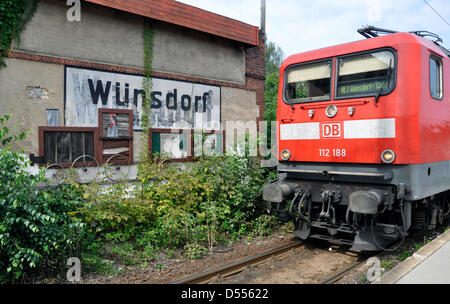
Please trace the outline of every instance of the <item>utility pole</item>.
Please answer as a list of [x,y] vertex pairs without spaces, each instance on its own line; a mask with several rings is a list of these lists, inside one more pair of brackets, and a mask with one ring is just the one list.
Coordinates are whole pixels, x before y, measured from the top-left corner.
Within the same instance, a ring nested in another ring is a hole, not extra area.
[[265,35],[266,31],[266,0],[261,0],[261,24],[260,28],[261,32]]

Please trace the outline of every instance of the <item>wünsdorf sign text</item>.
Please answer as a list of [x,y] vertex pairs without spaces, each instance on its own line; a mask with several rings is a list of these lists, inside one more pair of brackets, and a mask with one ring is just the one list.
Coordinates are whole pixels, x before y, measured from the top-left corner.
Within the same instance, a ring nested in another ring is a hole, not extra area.
[[[142,101],[145,94],[143,87],[143,77],[139,76],[68,67],[66,67],[65,86],[65,125],[73,127],[96,127],[98,123],[98,108],[121,109],[133,109],[133,130],[142,130]],[[216,86],[157,78],[152,78],[150,127],[157,129],[199,129],[220,130],[221,114],[221,87]]]

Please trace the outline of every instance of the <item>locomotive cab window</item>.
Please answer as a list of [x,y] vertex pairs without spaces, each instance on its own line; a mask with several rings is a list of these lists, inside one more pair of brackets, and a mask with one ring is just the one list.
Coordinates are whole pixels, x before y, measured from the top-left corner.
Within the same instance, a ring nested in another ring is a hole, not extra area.
[[329,100],[331,95],[331,60],[305,64],[304,64],[288,68],[285,83],[287,83],[285,90],[285,98],[291,101],[299,103],[303,102],[316,101]]
[[442,62],[437,56],[432,55],[430,58],[430,88],[431,96],[436,99],[442,99],[443,95],[442,84],[442,77],[443,73]]
[[336,98],[350,98],[383,94],[384,95],[388,94],[393,90],[395,81],[394,69],[395,65],[395,57],[392,51],[385,50],[342,57],[337,60],[337,65],[338,71],[337,75],[336,94]]

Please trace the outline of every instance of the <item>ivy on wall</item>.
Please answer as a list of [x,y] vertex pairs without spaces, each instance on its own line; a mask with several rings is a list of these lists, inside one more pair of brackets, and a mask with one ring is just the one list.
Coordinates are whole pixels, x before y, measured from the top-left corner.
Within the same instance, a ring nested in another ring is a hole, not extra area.
[[4,59],[10,49],[11,49],[12,41],[15,40],[17,44],[20,44],[20,36],[27,24],[32,18],[38,7],[39,0],[2,0],[0,3],[0,69],[6,66]]
[[150,22],[146,21],[145,20],[143,33],[144,53],[144,65],[145,77],[143,80],[143,88],[145,92],[143,96],[143,101],[142,108],[143,106],[142,121],[143,135],[141,138],[141,146],[140,157],[142,162],[148,161],[149,153],[148,145],[150,121],[151,102],[152,80],[151,76],[152,70],[153,57],[154,35],[154,29]]

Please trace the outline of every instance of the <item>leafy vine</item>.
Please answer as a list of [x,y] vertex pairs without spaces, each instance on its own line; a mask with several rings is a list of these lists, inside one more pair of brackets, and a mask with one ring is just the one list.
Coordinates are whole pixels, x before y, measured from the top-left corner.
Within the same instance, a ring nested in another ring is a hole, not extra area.
[[147,21],[146,21],[144,25],[143,35],[144,49],[144,67],[145,77],[143,80],[143,87],[145,94],[143,94],[143,99],[142,110],[143,110],[141,123],[143,130],[143,134],[141,138],[141,147],[140,156],[142,163],[149,159],[148,139],[149,141],[149,128],[151,124],[150,120],[151,102],[151,94],[153,85],[151,76],[152,70],[153,57],[154,35],[154,29],[152,25]]
[[0,69],[7,66],[4,59],[11,48],[13,40],[15,40],[17,44],[20,44],[20,36],[26,26],[32,18],[38,7],[39,0],[2,0],[0,3]]

